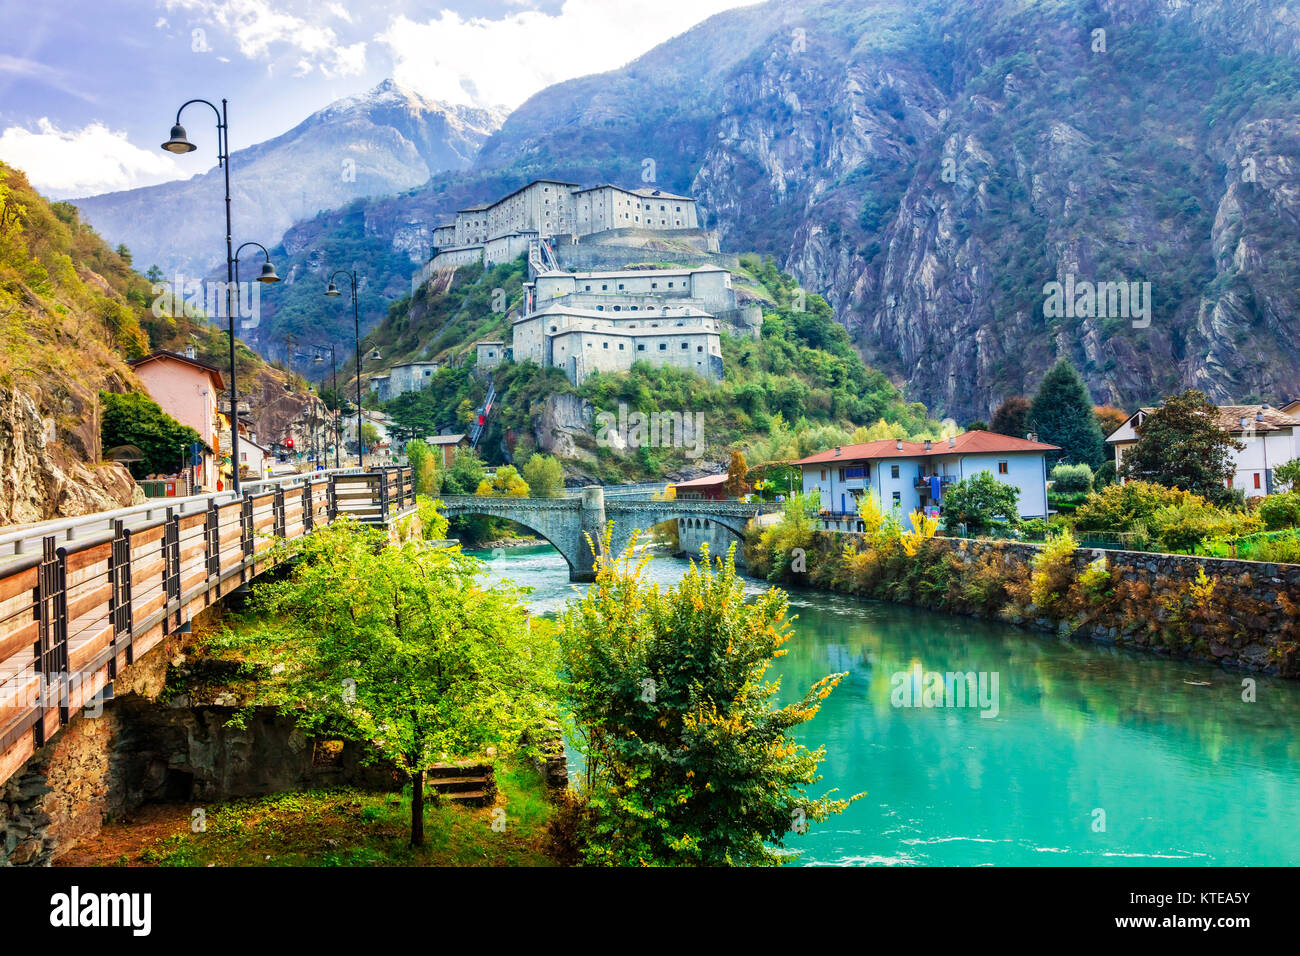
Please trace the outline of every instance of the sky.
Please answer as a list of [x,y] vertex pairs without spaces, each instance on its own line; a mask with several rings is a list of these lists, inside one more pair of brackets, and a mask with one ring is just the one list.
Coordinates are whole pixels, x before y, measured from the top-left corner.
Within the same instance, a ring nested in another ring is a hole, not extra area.
[[364,92],[387,77],[430,98],[450,103],[513,109],[547,85],[582,75],[614,69],[720,11],[754,2],[745,0],[405,0],[0,0],[0,159],[24,170],[37,189],[52,199],[74,198],[193,176],[215,165],[215,115],[200,103],[189,107],[181,120],[199,151],[178,158],[161,150],[180,105],[190,98],[229,99],[230,145],[234,151],[281,134],[333,100]]

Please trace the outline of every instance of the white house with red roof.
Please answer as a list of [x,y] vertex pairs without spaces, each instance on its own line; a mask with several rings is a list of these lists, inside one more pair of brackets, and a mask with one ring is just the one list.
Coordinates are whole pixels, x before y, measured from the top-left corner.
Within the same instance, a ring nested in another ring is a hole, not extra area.
[[872,495],[885,514],[896,508],[905,527],[910,528],[911,511],[942,510],[944,489],[956,482],[986,471],[999,481],[1018,489],[1021,518],[1046,517],[1048,513],[1047,490],[1047,456],[1060,448],[1050,444],[978,430],[939,440],[919,442],[891,439],[836,447],[793,462],[802,472],[804,493],[819,491],[822,509],[831,526],[844,530],[858,530],[858,504],[862,495]]

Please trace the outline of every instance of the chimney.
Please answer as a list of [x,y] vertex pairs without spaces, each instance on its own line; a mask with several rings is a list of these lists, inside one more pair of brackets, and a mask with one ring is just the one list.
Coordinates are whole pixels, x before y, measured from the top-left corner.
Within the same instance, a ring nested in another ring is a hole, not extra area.
[[841,446],[836,446],[834,449],[834,456],[839,456],[841,453]]
[[1263,413],[1261,409],[1259,412],[1258,410],[1255,417],[1256,422],[1263,423],[1264,419]]
[[185,347],[184,353],[185,357],[192,360],[196,358],[196,350],[194,345],[190,344]]
[[924,448],[926,452],[931,451],[932,445],[931,440],[927,438],[924,442]]
[[896,449],[900,451],[903,449],[903,443],[901,438],[896,440]]
[[948,445],[949,449],[955,448],[955,436],[949,436],[948,441]]

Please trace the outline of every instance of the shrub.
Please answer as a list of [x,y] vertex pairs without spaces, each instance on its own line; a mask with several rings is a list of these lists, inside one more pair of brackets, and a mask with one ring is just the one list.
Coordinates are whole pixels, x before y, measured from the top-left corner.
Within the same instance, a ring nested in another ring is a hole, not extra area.
[[1289,491],[1284,493],[1268,495],[1258,505],[1258,514],[1266,529],[1273,530],[1300,526],[1300,491]]
[[1090,466],[1084,463],[1078,464],[1058,464],[1051,471],[1052,488],[1054,492],[1065,494],[1091,491],[1093,486],[1093,472]]
[[1077,545],[1073,536],[1067,531],[1050,538],[1031,561],[1032,573],[1030,583],[1030,595],[1033,602],[1042,611],[1057,617],[1065,615],[1056,612],[1061,611],[1074,579],[1074,558]]
[[1138,526],[1146,525],[1160,508],[1186,505],[1209,506],[1205,499],[1186,491],[1143,481],[1129,481],[1121,485],[1110,485],[1088,496],[1087,500],[1075,511],[1075,527],[1078,531],[1125,532],[1138,530]]

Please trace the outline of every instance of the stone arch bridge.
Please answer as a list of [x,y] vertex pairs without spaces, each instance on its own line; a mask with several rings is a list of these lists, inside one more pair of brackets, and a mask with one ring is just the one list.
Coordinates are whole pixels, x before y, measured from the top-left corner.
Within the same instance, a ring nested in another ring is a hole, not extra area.
[[530,529],[554,546],[568,562],[571,582],[594,581],[595,558],[586,536],[600,548],[606,525],[612,521],[611,548],[616,555],[627,546],[634,530],[645,530],[666,520],[695,519],[708,520],[724,527],[743,541],[747,522],[758,515],[779,510],[780,505],[773,503],[749,503],[734,501],[633,499],[623,498],[606,503],[603,488],[589,485],[577,496],[551,499],[494,497],[471,495],[442,496],[443,512],[447,517],[479,515],[509,519]]

